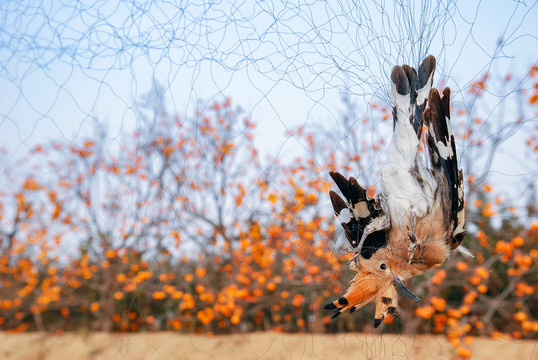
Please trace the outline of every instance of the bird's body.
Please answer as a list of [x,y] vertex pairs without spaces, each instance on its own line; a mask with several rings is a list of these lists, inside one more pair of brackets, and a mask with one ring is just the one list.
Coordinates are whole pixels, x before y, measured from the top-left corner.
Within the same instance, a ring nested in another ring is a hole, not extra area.
[[[335,212],[344,229],[347,238],[356,253],[350,264],[358,272],[343,297],[325,307],[335,310],[334,317],[349,309],[353,311],[375,300],[376,306],[375,326],[379,325],[386,314],[394,312],[397,306],[396,286],[413,299],[418,300],[405,286],[403,281],[442,264],[451,250],[458,247],[464,236],[463,177],[458,168],[455,144],[450,122],[449,111],[450,90],[445,88],[442,99],[437,90],[432,88],[435,65],[435,58],[429,55],[420,66],[418,73],[407,65],[394,67],[391,75],[392,87],[394,130],[385,161],[381,169],[382,188],[378,198],[370,199],[354,178],[349,179],[333,171],[331,176],[344,196],[346,202],[331,190],[330,194]],[[428,130],[425,134],[425,145],[422,139],[424,124]],[[422,144],[429,152],[421,151]]]

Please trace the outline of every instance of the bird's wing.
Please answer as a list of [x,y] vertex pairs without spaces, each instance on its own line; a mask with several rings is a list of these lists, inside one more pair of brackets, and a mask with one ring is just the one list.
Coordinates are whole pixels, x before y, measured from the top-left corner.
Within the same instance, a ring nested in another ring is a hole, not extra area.
[[454,249],[459,246],[465,235],[464,222],[464,188],[462,171],[458,170],[458,166],[455,141],[450,120],[450,90],[448,87],[444,89],[442,99],[437,89],[432,89],[429,95],[428,107],[424,113],[424,120],[429,129],[427,139],[431,162],[434,168],[443,169],[446,179],[448,187],[448,194],[450,201],[448,207],[450,214],[450,223],[451,227],[448,231],[450,248]]
[[[371,199],[366,195],[366,190],[359,185],[355,178],[351,177],[348,181],[344,176],[337,172],[330,172],[330,175],[348,202],[344,201],[339,195],[330,190],[330,196],[336,216],[344,229],[346,237],[350,244],[353,248],[357,247],[366,227],[370,224],[377,218],[384,215],[379,199]],[[385,229],[381,229],[373,232],[367,236],[365,241],[361,250],[361,256],[368,260],[374,252],[378,249],[385,246],[387,242],[387,234]]]

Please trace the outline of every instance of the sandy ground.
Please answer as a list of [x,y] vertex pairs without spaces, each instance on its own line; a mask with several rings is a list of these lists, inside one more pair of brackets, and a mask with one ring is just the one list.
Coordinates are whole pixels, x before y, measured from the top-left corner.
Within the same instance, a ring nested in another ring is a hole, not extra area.
[[[180,335],[175,333],[160,332],[122,335],[100,333],[52,335],[35,333],[21,334],[12,334],[0,333],[0,360],[73,359],[86,359],[90,360],[113,359],[145,360],[150,359],[182,359],[195,360],[218,359],[228,360],[273,359],[291,360],[334,359],[458,359],[456,352],[444,337],[425,336],[419,335],[410,337],[388,334],[361,334],[354,333],[331,335],[309,334],[284,334],[271,332],[223,336]],[[471,359],[508,360],[538,360],[538,340],[531,341],[497,340],[482,338],[477,338],[471,346],[473,352]]]

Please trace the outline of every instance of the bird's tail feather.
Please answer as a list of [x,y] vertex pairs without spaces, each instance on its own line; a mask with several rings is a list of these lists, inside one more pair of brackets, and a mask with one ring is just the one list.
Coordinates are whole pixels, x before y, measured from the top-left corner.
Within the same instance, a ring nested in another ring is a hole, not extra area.
[[393,85],[393,110],[394,128],[398,121],[409,121],[419,139],[421,135],[423,122],[422,117],[423,110],[425,109],[431,87],[432,87],[436,63],[435,57],[431,55],[424,59],[419,67],[418,74],[414,67],[407,65],[399,66],[395,66],[392,71],[391,78]]
[[426,108],[430,92],[433,85],[433,81],[436,65],[436,60],[434,56],[431,55],[424,59],[421,65],[419,66],[417,83],[416,88],[417,96],[415,101],[416,105],[415,114],[415,122],[414,127],[417,133],[417,135],[420,139],[423,123],[423,118],[422,116],[423,112]]

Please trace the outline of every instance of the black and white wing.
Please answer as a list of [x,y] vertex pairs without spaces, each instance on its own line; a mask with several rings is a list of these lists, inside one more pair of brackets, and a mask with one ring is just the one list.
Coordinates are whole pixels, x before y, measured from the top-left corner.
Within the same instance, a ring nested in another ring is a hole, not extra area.
[[[344,176],[337,172],[330,172],[330,175],[347,201],[345,201],[337,194],[333,191],[329,192],[335,213],[345,232],[346,237],[353,249],[357,247],[367,227],[372,224],[381,217],[386,217],[382,209],[379,199],[370,199],[367,195],[366,190],[352,177],[348,180]],[[360,251],[361,258],[369,259],[376,250],[386,245],[388,239],[387,228],[371,231],[367,236]]]
[[442,169],[445,175],[448,186],[449,206],[447,206],[449,212],[450,222],[449,236],[450,248],[454,249],[458,247],[462,241],[465,235],[464,220],[464,195],[463,172],[459,170],[458,165],[455,141],[450,120],[450,90],[448,87],[443,90],[443,98],[436,89],[432,89],[429,96],[429,106],[424,113],[424,120],[429,129],[427,138],[431,161],[434,168]]

